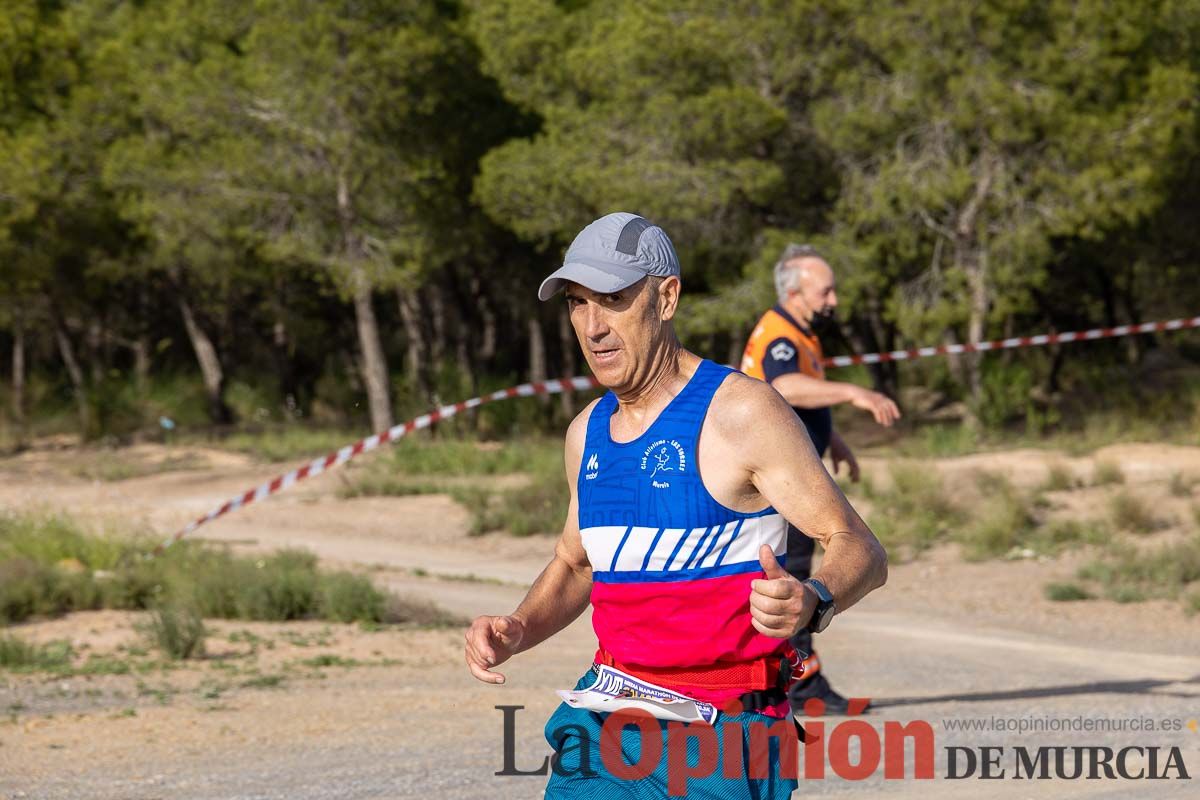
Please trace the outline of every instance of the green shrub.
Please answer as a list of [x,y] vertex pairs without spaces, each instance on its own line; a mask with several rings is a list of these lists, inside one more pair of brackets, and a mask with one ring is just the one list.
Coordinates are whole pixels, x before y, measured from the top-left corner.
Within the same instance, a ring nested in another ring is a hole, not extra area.
[[203,656],[206,631],[201,616],[194,603],[174,599],[165,601],[151,609],[149,619],[143,627],[143,633],[151,645],[155,646],[168,657],[175,660],[194,658]]
[[381,622],[384,618],[387,599],[366,577],[345,572],[340,572],[324,576],[321,582],[321,617],[347,623],[352,622]]
[[476,535],[501,529],[515,536],[556,533],[562,529],[569,507],[569,492],[561,475],[533,480],[528,486],[513,489],[491,490],[476,487],[451,489],[451,496],[472,513],[471,533]]
[[1033,408],[1031,393],[1033,382],[1031,369],[1023,363],[1015,362],[1010,364],[999,360],[984,359],[982,363],[982,391],[978,402],[974,403],[974,410],[981,424],[988,429],[1001,429],[1006,422],[1019,418],[1028,418]]
[[[126,541],[104,538],[94,542],[66,520],[0,515],[0,624],[22,621],[31,616],[103,607],[136,610],[176,607],[182,597],[198,617],[277,621],[320,617],[347,622],[379,623],[387,621],[391,595],[374,587],[368,578],[346,572],[320,571],[314,554],[289,549],[256,558],[233,556],[227,549],[201,541],[180,541],[158,556],[152,556],[153,541],[145,539]],[[82,559],[87,559],[113,567],[99,573],[86,567]],[[41,531],[46,531],[45,541],[37,542]],[[180,621],[179,630],[188,629]]]
[[73,654],[70,644],[65,641],[56,641],[41,646],[29,643],[12,635],[0,635],[0,668],[18,671],[38,669],[43,670],[60,669],[69,666]]
[[1051,583],[1046,585],[1044,589],[1045,595],[1049,600],[1056,602],[1067,602],[1087,600],[1093,597],[1086,589],[1075,583]]
[[253,570],[241,569],[242,577],[248,580],[239,592],[237,617],[247,619],[281,621],[305,618],[316,615],[320,599],[315,555],[304,551],[286,550],[255,562]]
[[1112,547],[1105,556],[1092,561],[1079,569],[1078,575],[1081,579],[1095,581],[1104,587],[1107,596],[1120,602],[1135,602],[1148,598],[1179,599],[1200,580],[1200,533],[1188,539],[1149,550],[1141,550],[1128,546]]
[[1049,465],[1046,477],[1040,487],[1044,491],[1067,491],[1077,487],[1078,482],[1074,474],[1068,466],[1060,462],[1056,462]]
[[1166,523],[1155,515],[1153,511],[1143,499],[1127,491],[1122,491],[1113,495],[1109,500],[1108,507],[1113,525],[1118,529],[1138,533],[1148,533],[1165,527]]
[[1014,487],[1005,477],[992,475],[986,481],[987,490],[980,503],[973,508],[967,520],[953,530],[953,538],[963,544],[965,557],[975,560],[1001,556],[1020,546],[1026,546],[1031,542],[1037,526],[1032,510],[1032,500]]
[[1106,594],[1109,599],[1122,604],[1131,603],[1142,602],[1148,598],[1145,590],[1138,586],[1127,584],[1115,584],[1106,589]]
[[1037,551],[1050,554],[1057,553],[1071,545],[1080,544],[1101,545],[1112,539],[1112,531],[1105,522],[1092,520],[1082,521],[1074,519],[1054,519],[1038,527],[1033,537],[1031,544]]
[[963,522],[965,513],[951,499],[945,490],[940,475],[935,467],[924,462],[901,461],[890,464],[891,487],[880,491],[869,479],[863,482],[863,494],[870,500],[872,509],[869,522],[873,531],[890,551],[897,548],[903,551],[902,556],[911,556],[929,547]]

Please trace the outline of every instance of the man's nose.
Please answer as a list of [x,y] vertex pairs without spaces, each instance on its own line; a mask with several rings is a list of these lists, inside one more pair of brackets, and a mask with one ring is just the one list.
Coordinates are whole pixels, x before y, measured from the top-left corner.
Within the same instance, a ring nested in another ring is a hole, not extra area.
[[838,305],[838,300],[837,295],[835,291],[831,291],[827,297],[827,305],[832,308],[836,308]]
[[587,304],[587,315],[585,325],[585,333],[588,338],[595,340],[602,339],[610,331],[602,308],[598,304],[592,303]]

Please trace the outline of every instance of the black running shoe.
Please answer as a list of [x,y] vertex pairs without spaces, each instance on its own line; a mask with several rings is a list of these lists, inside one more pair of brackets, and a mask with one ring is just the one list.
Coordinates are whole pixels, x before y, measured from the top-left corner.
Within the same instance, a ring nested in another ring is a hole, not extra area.
[[[796,684],[788,695],[794,713],[800,716],[812,716],[805,713],[805,703],[812,699],[820,700],[824,705],[824,715],[835,716],[846,716],[849,711],[849,701],[833,689],[822,673],[817,674]],[[865,713],[870,706],[869,699],[861,709],[856,708],[857,714]]]

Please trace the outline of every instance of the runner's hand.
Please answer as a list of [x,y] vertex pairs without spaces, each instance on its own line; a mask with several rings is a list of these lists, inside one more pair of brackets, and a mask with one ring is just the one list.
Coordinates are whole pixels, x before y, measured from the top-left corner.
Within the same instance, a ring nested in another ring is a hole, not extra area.
[[860,481],[860,467],[850,448],[840,436],[835,431],[829,439],[829,454],[833,467],[833,474],[838,476],[842,462],[847,464],[850,479],[854,484]]
[[855,391],[851,398],[851,404],[857,408],[870,412],[877,423],[885,427],[890,427],[902,416],[896,403],[886,396],[880,393],[857,386],[858,391]]
[[476,618],[466,632],[465,656],[468,667],[474,677],[484,682],[496,684],[502,684],[506,681],[503,675],[490,669],[504,662],[516,653],[524,633],[524,625],[514,616],[481,616]]
[[816,596],[780,566],[771,548],[765,544],[760,547],[759,559],[765,573],[765,578],[751,581],[750,608],[753,626],[762,634],[775,638],[790,638],[808,623],[816,607]]

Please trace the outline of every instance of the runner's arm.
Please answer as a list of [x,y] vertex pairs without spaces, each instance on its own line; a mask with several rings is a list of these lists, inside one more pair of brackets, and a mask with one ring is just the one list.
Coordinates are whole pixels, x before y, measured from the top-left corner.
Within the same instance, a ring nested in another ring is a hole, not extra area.
[[576,456],[574,473],[568,468],[571,497],[566,524],[556,545],[554,557],[542,572],[512,616],[519,620],[524,629],[524,634],[516,652],[527,650],[547,639],[573,622],[588,607],[592,585],[591,568],[584,549],[578,525],[577,500],[574,476],[578,471],[579,460]]
[[524,651],[549,638],[576,619],[588,605],[592,583],[590,567],[578,527],[576,480],[581,460],[586,431],[586,423],[591,405],[568,428],[564,458],[570,493],[569,509],[563,531],[556,545],[554,557],[537,579],[515,612],[507,616],[480,616],[475,619],[467,631],[465,652],[468,669],[481,681],[497,684],[505,682],[504,676],[493,669],[515,654]]
[[856,390],[867,391],[854,384],[823,379],[810,376],[797,371],[782,374],[770,380],[770,385],[780,393],[790,406],[809,409],[821,408],[852,401]]
[[802,424],[780,395],[752,379],[736,379],[730,382],[730,402],[721,403],[730,413],[724,416],[723,428],[737,440],[750,481],[764,499],[801,531],[821,542],[826,551],[820,567],[813,576],[825,584],[833,595],[839,611],[844,611],[868,593],[884,584],[887,576],[887,557],[884,548],[850,504],[820,461]]

